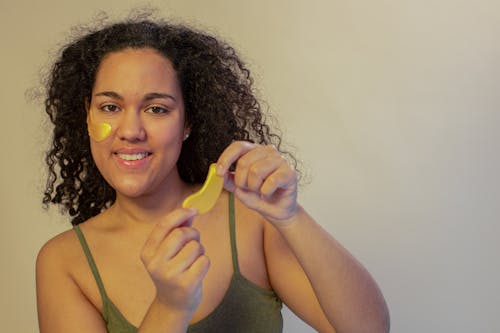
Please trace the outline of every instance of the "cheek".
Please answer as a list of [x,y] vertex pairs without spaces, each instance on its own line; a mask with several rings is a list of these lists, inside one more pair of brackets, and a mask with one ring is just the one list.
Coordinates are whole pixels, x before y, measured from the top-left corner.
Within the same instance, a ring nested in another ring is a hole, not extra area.
[[92,158],[97,168],[102,175],[103,173],[103,167],[105,164],[105,152],[104,145],[103,143],[93,142],[91,141],[90,145],[91,153]]
[[177,125],[172,124],[167,126],[159,126],[153,129],[150,133],[149,140],[153,140],[157,142],[166,146],[173,145],[173,144],[178,145],[182,145],[183,139],[184,131],[182,127]]

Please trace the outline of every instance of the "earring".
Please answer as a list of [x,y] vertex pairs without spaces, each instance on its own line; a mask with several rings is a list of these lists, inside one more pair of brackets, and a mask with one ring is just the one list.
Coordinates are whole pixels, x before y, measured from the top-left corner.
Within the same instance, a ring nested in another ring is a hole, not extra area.
[[190,134],[191,133],[186,133],[184,136],[183,141],[187,140]]

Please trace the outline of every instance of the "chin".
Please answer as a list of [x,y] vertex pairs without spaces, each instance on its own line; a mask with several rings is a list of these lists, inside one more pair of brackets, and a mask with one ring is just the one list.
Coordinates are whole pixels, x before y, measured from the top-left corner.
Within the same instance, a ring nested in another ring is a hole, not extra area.
[[117,193],[118,194],[126,197],[133,198],[138,198],[149,194],[150,186],[146,184],[142,183],[134,182],[128,182],[126,183],[120,182],[115,184],[114,188]]

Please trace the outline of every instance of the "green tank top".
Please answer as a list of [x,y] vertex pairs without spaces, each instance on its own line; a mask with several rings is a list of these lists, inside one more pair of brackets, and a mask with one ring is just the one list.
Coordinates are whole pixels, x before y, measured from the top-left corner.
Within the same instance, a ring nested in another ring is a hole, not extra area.
[[[234,198],[231,192],[229,196],[229,217],[230,239],[232,255],[233,273],[229,287],[220,303],[213,312],[203,319],[189,326],[187,333],[215,332],[220,333],[228,332],[249,333],[267,333],[282,332],[283,322],[281,313],[282,303],[274,292],[262,288],[249,281],[240,273],[237,254],[235,230]],[[106,325],[108,333],[137,333],[137,328],[130,323],[122,314],[108,297],[97,268],[83,234],[77,224],[74,229],[79,239],[101,294],[103,304],[102,315]]]

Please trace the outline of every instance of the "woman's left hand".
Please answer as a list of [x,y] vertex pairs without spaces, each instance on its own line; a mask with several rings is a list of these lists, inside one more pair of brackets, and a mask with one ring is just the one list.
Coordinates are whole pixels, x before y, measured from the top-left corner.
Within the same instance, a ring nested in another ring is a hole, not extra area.
[[[224,177],[224,187],[235,194],[246,206],[257,211],[272,223],[277,224],[284,223],[295,216],[299,209],[297,201],[297,172],[287,162],[273,145],[260,145],[244,141],[236,141],[229,145],[220,156],[218,161],[217,173]],[[236,161],[236,168],[233,172],[229,171],[230,167]]]

